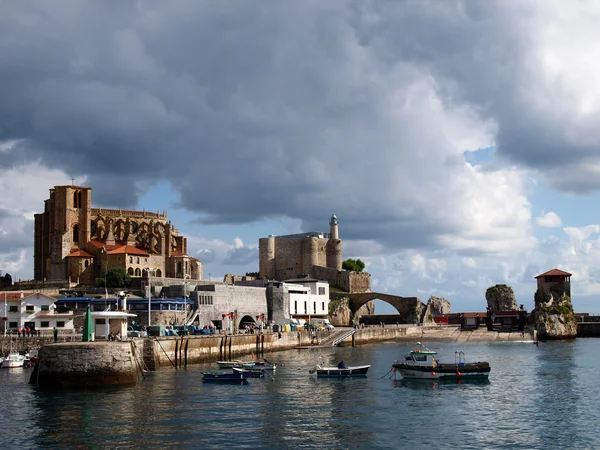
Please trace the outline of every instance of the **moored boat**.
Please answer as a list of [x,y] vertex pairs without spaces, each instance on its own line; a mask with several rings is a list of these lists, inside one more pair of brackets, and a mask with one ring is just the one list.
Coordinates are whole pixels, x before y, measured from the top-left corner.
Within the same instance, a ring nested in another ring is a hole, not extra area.
[[441,362],[436,359],[437,352],[427,349],[420,345],[419,349],[411,350],[404,360],[398,361],[394,361],[392,370],[394,370],[402,375],[403,379],[418,379],[422,380],[443,379],[487,379],[491,370],[489,363],[484,361],[467,363],[465,360],[465,355],[463,351],[455,351],[455,362]]
[[335,377],[365,377],[371,365],[346,366],[342,360],[337,366],[325,366],[317,365],[308,372],[312,374],[316,372],[318,378]]
[[2,368],[12,368],[23,367],[25,360],[25,356],[22,355],[15,351],[11,351],[9,355],[2,360],[1,365]]
[[240,372],[233,371],[229,373],[210,373],[206,372],[202,374],[203,376],[203,381],[220,382],[244,382],[251,377],[252,373],[248,371]]
[[216,361],[217,366],[218,364],[219,369],[229,369],[235,367],[252,367],[256,364],[253,362],[246,362],[239,360],[232,360],[228,361]]
[[246,368],[234,367],[231,369],[235,372],[240,373],[250,373],[250,377],[253,378],[264,378],[265,376],[265,369],[261,368]]

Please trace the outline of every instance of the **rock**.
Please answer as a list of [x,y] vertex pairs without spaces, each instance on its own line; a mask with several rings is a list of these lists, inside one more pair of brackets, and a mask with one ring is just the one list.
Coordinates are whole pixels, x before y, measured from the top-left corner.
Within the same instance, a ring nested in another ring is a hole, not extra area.
[[575,338],[577,334],[577,324],[570,298],[570,284],[557,283],[550,286],[549,289],[536,291],[534,298],[535,302],[535,306],[534,315],[538,339],[566,339]]
[[422,311],[421,322],[425,324],[430,324],[435,323],[434,317],[443,315],[451,313],[451,305],[449,301],[445,299],[431,296],[427,303],[426,307]]
[[359,309],[353,317],[351,317],[352,313],[348,304],[348,298],[343,298],[338,300],[332,300],[330,303],[330,311],[329,318],[331,323],[335,326],[351,326],[355,323],[358,324],[362,315],[367,314],[374,314],[374,301],[369,301]]
[[513,289],[509,286],[502,284],[498,284],[488,288],[485,296],[490,313],[494,314],[499,311],[517,310],[517,303]]

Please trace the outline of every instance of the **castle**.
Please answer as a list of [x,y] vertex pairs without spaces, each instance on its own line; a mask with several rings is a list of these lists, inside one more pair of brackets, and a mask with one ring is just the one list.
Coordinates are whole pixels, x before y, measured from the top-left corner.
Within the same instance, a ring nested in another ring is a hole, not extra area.
[[330,233],[318,232],[310,232],[298,234],[279,236],[270,235],[268,238],[259,238],[259,278],[264,279],[281,281],[294,278],[301,274],[310,275],[317,279],[327,281],[331,284],[348,292],[365,292],[370,290],[370,275],[365,272],[352,272],[342,270],[342,241],[339,237],[338,218],[333,214],[330,220]]
[[203,280],[203,267],[200,260],[187,255],[187,241],[167,219],[167,213],[97,208],[91,208],[91,187],[62,185],[50,189],[50,197],[45,202],[43,213],[35,214],[34,231],[34,279],[40,281],[71,281],[83,284],[93,284],[97,278],[114,268],[122,268],[132,277],[146,277],[149,271],[152,277],[163,277],[193,280]]

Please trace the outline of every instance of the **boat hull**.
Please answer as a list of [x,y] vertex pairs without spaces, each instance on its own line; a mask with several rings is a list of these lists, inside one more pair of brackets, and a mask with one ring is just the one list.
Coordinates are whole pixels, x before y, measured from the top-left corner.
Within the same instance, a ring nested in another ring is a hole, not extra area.
[[250,378],[252,374],[249,372],[233,372],[231,373],[224,373],[220,374],[212,373],[203,373],[203,381],[208,382],[242,382]]
[[366,377],[368,371],[371,365],[366,365],[364,366],[349,366],[345,368],[331,367],[322,367],[317,369],[316,372],[318,378],[333,378],[356,377]]
[[395,364],[392,366],[397,372],[401,374],[404,379],[420,379],[424,380],[441,379],[487,379],[491,370],[489,363],[485,362],[479,362],[475,363],[467,363],[462,365],[450,364],[441,364],[434,366],[425,366],[407,363]]

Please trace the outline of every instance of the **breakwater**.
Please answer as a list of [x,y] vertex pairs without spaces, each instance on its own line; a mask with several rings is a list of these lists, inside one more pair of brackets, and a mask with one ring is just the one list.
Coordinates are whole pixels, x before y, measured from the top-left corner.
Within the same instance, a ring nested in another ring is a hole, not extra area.
[[45,345],[40,349],[37,363],[30,378],[30,383],[43,388],[94,387],[94,386],[136,383],[143,377],[143,368],[142,347],[138,347],[138,343],[131,341],[119,342],[97,341],[88,342],[60,343]]

